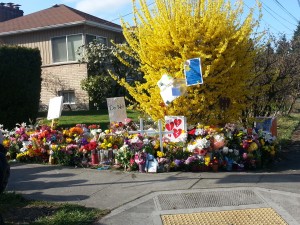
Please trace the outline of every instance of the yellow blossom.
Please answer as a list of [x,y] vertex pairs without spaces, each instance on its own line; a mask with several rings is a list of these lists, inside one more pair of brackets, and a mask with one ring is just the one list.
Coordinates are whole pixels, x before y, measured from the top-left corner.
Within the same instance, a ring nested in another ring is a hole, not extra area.
[[112,143],[108,143],[107,146],[109,148],[111,148],[112,147]]
[[[246,97],[253,92],[255,88],[248,88],[249,80],[254,77],[253,70],[255,57],[258,50],[256,46],[258,39],[252,35],[259,23],[253,18],[253,9],[246,15],[243,11],[243,1],[237,1],[236,5],[231,5],[230,1],[218,0],[195,1],[187,0],[156,0],[150,9],[146,0],[133,1],[135,25],[122,22],[123,33],[128,45],[119,46],[128,55],[138,59],[141,65],[139,69],[144,75],[145,82],[141,83],[137,82],[132,86],[124,80],[119,80],[120,84],[126,88],[129,93],[139,104],[140,109],[149,115],[155,120],[164,118],[165,114],[170,115],[181,115],[186,116],[189,123],[197,123],[200,117],[205,123],[216,124],[223,122],[235,121],[240,117],[242,112],[249,104]],[[161,79],[162,75],[166,73],[175,78],[184,78],[183,70],[185,60],[200,57],[204,81],[205,85],[196,85],[189,87],[185,96],[181,96],[166,107],[161,107],[163,101],[160,94],[160,90],[156,84]],[[228,99],[230,103],[226,110],[222,109],[219,98]],[[117,54],[121,61],[126,63],[126,59]],[[142,5],[139,11],[138,4]]]
[[205,165],[208,166],[210,162],[210,160],[211,160],[209,155],[206,155],[204,158]]
[[163,152],[159,151],[157,151],[157,156],[161,158],[165,156],[165,154]]
[[4,147],[7,148],[10,146],[10,141],[6,139],[5,139],[2,144],[3,144]]
[[249,147],[248,150],[250,152],[252,152],[258,149],[258,146],[256,142],[252,142]]

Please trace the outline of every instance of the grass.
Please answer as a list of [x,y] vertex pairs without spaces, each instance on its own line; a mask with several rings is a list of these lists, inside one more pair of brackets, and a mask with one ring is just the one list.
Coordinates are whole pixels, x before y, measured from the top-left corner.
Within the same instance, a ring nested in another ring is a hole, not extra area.
[[5,192],[2,194],[0,194],[0,211],[5,224],[21,224],[44,225],[67,225],[65,224],[79,225],[83,224],[87,225],[92,224],[99,220],[99,219],[110,212],[107,210],[103,210],[92,208],[88,208],[83,206],[72,204],[62,204],[49,202],[37,201],[25,199],[22,195],[11,192]]
[[[109,117],[108,110],[100,109],[102,110],[98,110],[82,111],[63,111],[61,117],[57,120],[58,122],[58,126],[61,127],[72,127],[76,125],[77,124],[84,124],[88,125],[95,124],[100,125],[102,129],[104,129],[108,128],[110,121],[109,122]],[[138,111],[131,110],[127,110],[127,117],[137,121],[140,114]],[[50,125],[51,121],[44,119],[47,118],[47,114],[45,112],[41,112],[39,116],[42,118],[44,118],[42,122]]]
[[300,124],[300,113],[295,113],[288,115],[279,117],[278,120],[278,139],[281,144],[282,145],[286,145],[291,143],[291,140],[292,134],[295,130]]

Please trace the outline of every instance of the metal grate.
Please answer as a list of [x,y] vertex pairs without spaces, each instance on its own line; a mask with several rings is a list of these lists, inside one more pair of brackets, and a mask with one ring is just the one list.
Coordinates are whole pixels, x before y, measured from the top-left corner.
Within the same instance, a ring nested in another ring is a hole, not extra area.
[[210,207],[234,206],[243,205],[256,204],[260,204],[264,203],[253,191],[249,190],[233,190],[229,191],[219,191],[203,192],[181,193],[165,194],[161,194],[157,196],[158,207],[160,207],[160,210],[185,209],[195,208]]
[[232,225],[230,224],[239,225],[275,225],[273,224],[282,225],[288,225],[273,209],[269,208],[261,208],[259,209],[255,209],[235,210],[229,211],[211,212],[197,213],[187,214],[165,215],[161,216],[163,224],[166,225],[206,225],[210,224],[219,225]]

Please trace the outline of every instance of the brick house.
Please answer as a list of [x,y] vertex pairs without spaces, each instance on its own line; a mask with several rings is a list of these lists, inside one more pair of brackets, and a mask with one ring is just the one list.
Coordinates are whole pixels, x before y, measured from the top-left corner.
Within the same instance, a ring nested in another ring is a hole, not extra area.
[[0,43],[11,45],[17,45],[32,48],[37,48],[41,51],[42,65],[42,77],[41,104],[45,106],[49,104],[49,99],[59,95],[64,96],[64,103],[74,109],[87,109],[89,106],[89,101],[87,93],[80,88],[80,81],[88,76],[86,64],[79,64],[76,52],[78,47],[95,39],[99,40],[105,44],[110,45],[110,39],[119,44],[124,41],[121,26],[82,12],[62,4],[51,7],[47,9],[23,16],[23,11],[19,9],[19,5],[0,3]]

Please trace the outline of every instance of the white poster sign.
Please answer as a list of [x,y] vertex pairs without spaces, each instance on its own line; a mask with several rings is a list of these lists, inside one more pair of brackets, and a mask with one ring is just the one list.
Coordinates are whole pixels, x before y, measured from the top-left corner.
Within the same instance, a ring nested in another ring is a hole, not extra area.
[[172,131],[172,133],[170,134],[165,134],[164,136],[172,142],[177,142],[186,141],[187,135],[186,129],[187,131],[186,118],[183,116],[165,116],[165,131]]
[[49,100],[49,106],[47,118],[48,120],[52,120],[60,117],[61,115],[62,110],[63,106],[63,97],[62,96],[56,97],[55,97]]
[[109,116],[110,122],[124,122],[127,117],[125,102],[124,97],[115,97],[113,98],[107,98],[107,103]]

